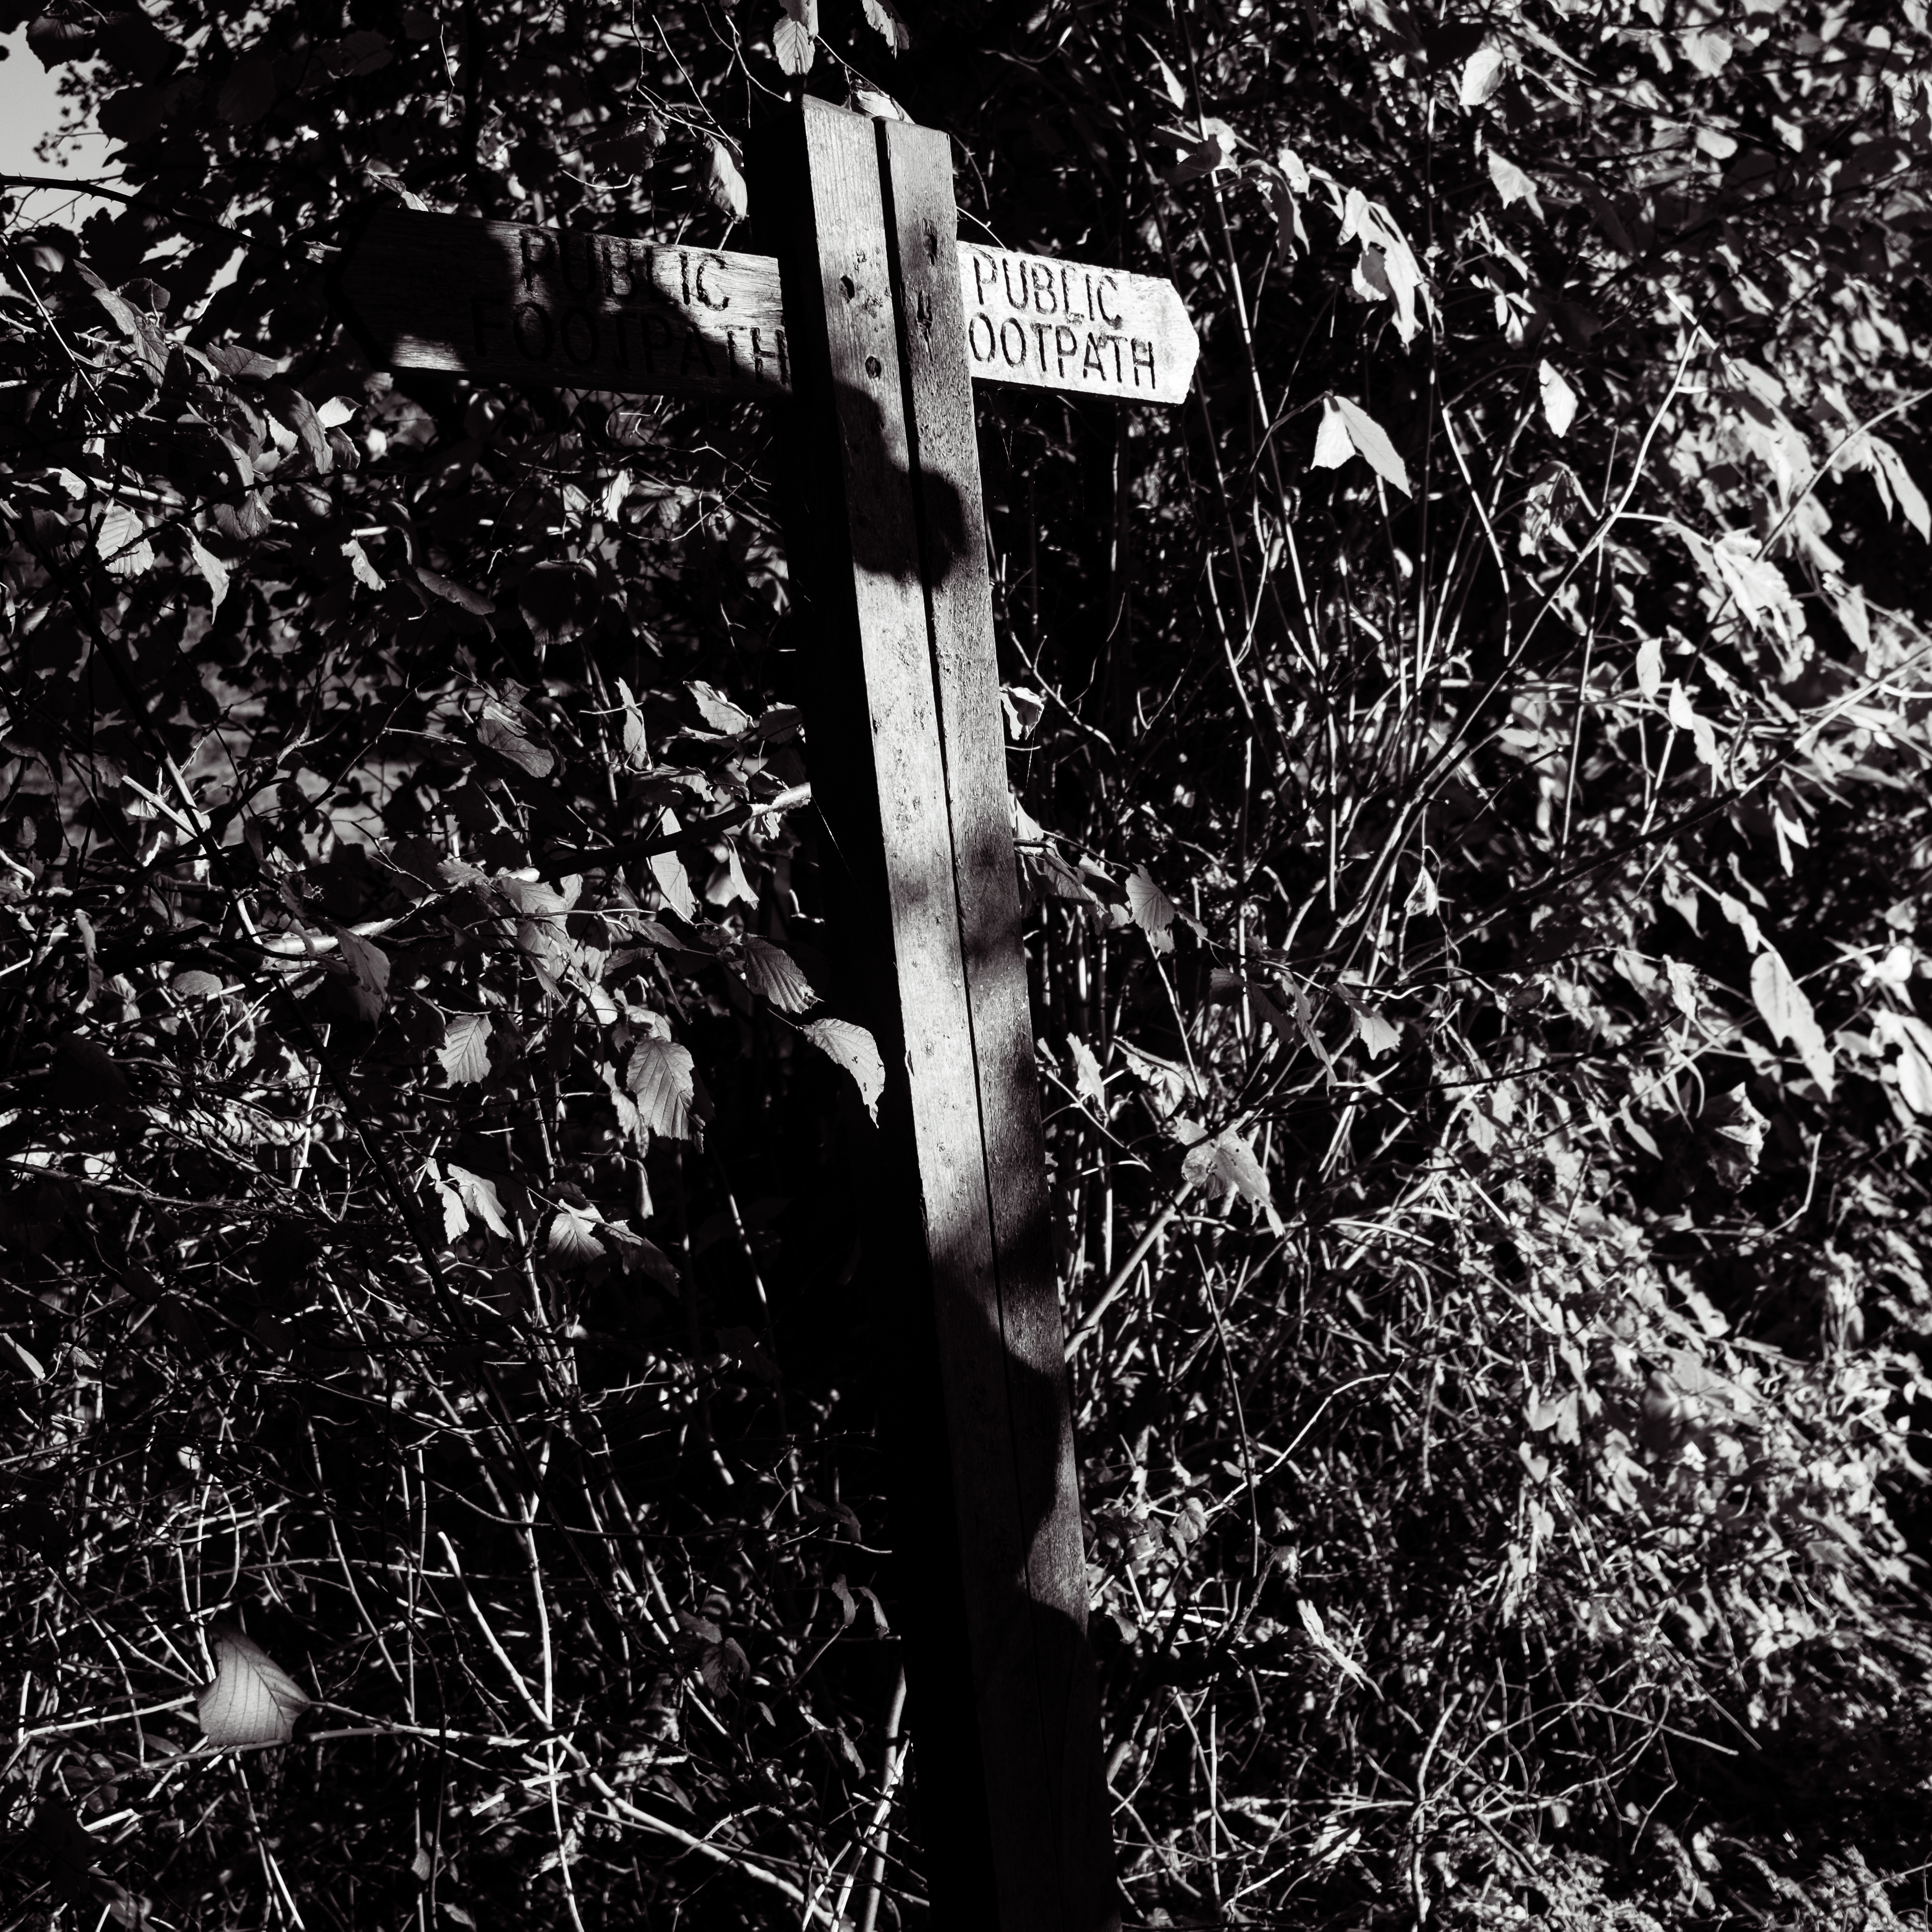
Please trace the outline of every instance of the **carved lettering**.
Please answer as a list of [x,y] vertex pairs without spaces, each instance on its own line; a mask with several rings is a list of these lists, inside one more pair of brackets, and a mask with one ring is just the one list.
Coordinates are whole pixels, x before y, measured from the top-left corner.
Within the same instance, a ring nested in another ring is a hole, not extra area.
[[[968,339],[969,352],[974,362],[986,363],[993,361],[996,346],[996,333],[991,318],[982,310],[976,310],[968,323]],[[981,346],[979,332],[982,327],[985,332],[985,346]]]
[[1137,390],[1140,386],[1140,372],[1144,367],[1147,373],[1150,388],[1156,386],[1154,359],[1154,344],[1150,341],[1134,338],[1131,341],[1130,350],[1133,371],[1133,383]]
[[657,374],[657,353],[660,351],[668,352],[673,340],[670,320],[660,313],[652,312],[641,318],[640,340],[646,374]]
[[572,272],[571,238],[567,232],[560,230],[557,251],[562,283],[567,292],[580,295],[593,294],[596,286],[596,264],[591,238],[582,237],[583,278],[581,286]]
[[[633,244],[627,239],[605,238],[602,252],[604,289],[614,299],[633,299],[638,292],[638,278]],[[646,274],[650,252],[646,250]]]
[[1063,380],[1066,377],[1067,361],[1078,352],[1079,347],[1078,337],[1072,328],[1063,323],[1054,328],[1054,348],[1058,374]]
[[1016,320],[1008,319],[1001,326],[999,339],[1002,358],[1009,367],[1023,367],[1026,361],[1026,336],[1024,326]]
[[550,358],[554,342],[554,330],[549,313],[538,303],[526,301],[518,306],[513,317],[512,333],[520,353],[527,360],[545,362]]
[[1051,324],[1036,321],[1031,325],[1034,335],[1040,370],[1042,374],[1047,374],[1046,338]]
[[693,374],[694,359],[698,372],[707,380],[715,379],[715,374],[709,347],[702,335],[695,329],[687,327],[677,372],[680,380]]
[[1106,338],[1090,332],[1087,336],[1079,372],[1083,380],[1090,374],[1104,382],[1107,379],[1108,374],[1104,354]]
[[982,255],[976,254],[972,257],[975,280],[975,302],[982,308],[986,298],[986,284],[989,277],[997,281],[997,265]]
[[705,270],[716,262],[716,257],[700,257],[694,280],[694,286],[698,301],[706,308],[722,310],[729,307],[730,298],[728,294],[715,298],[706,289],[704,280]]
[[1124,328],[1124,318],[1118,313],[1108,313],[1104,298],[1111,290],[1118,302],[1118,285],[1116,278],[1111,274],[1103,274],[1098,282],[1094,303],[1094,311],[1111,330],[1119,332]]
[[[578,367],[587,366],[596,360],[598,346],[598,331],[596,317],[587,308],[576,306],[565,314],[559,332],[567,359]],[[580,334],[582,345],[580,349],[577,336]]]
[[1031,264],[1032,295],[1036,309],[1042,316],[1058,313],[1058,304],[1055,292],[1053,265],[1042,260]]
[[1022,261],[1017,264],[1019,272],[1019,292],[1016,298],[1012,285],[1015,262],[1009,258],[1000,262],[1003,283],[1009,306],[1015,310],[1024,311],[1029,305],[1028,264]]
[[548,236],[526,230],[520,231],[519,239],[523,286],[526,291],[533,286],[538,274],[550,266],[555,249]]
[[1089,319],[1088,313],[1076,314],[1074,302],[1070,289],[1068,279],[1072,272],[1070,265],[1062,265],[1060,272],[1060,293],[1062,299],[1062,311],[1070,322],[1082,322]]

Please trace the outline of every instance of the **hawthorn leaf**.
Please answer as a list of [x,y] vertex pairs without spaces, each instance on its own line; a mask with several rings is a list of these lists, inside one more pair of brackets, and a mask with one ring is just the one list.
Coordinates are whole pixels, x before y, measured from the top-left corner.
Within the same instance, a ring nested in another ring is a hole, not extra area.
[[763,940],[748,936],[742,943],[742,955],[744,976],[752,991],[765,997],[778,1011],[790,1015],[804,1012],[817,1003],[818,996],[797,962],[782,949]]
[[1504,54],[1498,48],[1486,44],[1469,56],[1464,64],[1459,86],[1459,104],[1466,107],[1477,107],[1488,100],[1501,87],[1506,70]]
[[1753,964],[1750,986],[1756,1005],[1774,1040],[1792,1046],[1828,1100],[1833,1095],[1834,1059],[1808,997],[1777,950],[1767,944]]
[[1524,170],[1493,148],[1488,154],[1488,170],[1492,183],[1506,207],[1520,201],[1526,203],[1540,220],[1544,216],[1534,182]]
[[485,595],[424,566],[415,566],[415,574],[423,589],[431,595],[452,604],[473,616],[485,616],[493,614],[496,608],[494,601]]
[[839,1019],[826,1018],[809,1022],[801,1029],[806,1036],[820,1051],[852,1077],[868,1114],[877,1124],[878,1104],[884,1086],[884,1066],[872,1034],[863,1027]]
[[1576,415],[1578,397],[1563,376],[1546,359],[1539,364],[1539,388],[1545,418],[1552,434],[1559,438],[1566,435]]
[[216,1677],[200,1693],[196,1715],[207,1741],[218,1748],[286,1744],[291,1739],[297,1719],[312,1700],[302,1687],[246,1635],[232,1625],[218,1623],[211,1626],[207,1636],[216,1661]]
[[663,1138],[682,1140],[692,1139],[691,1113],[694,1088],[693,1057],[686,1046],[668,1039],[646,1037],[634,1042],[626,1076],[627,1084],[635,1099],[642,1130]]
[[1868,440],[1877,470],[1889,483],[1899,507],[1922,538],[1932,541],[1932,507],[1892,445],[1874,436]]
[[490,1071],[488,1045],[492,1028],[489,1015],[481,1012],[458,1012],[452,1014],[446,1022],[443,1042],[436,1052],[447,1080],[452,1084],[475,1084],[487,1078]]
[[1880,1039],[1898,1047],[1898,1055],[1892,1069],[1901,1096],[1912,1111],[1921,1114],[1932,1114],[1932,1029],[1914,1015],[1881,1008],[1874,1014],[1874,1030]]

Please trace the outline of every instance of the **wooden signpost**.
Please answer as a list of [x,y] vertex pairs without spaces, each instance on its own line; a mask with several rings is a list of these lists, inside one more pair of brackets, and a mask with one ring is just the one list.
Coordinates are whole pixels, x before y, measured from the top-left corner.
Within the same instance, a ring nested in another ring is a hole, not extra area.
[[1180,402],[1192,377],[1196,339],[1174,290],[1155,280],[958,242],[949,140],[937,131],[856,116],[811,99],[760,132],[749,160],[763,254],[724,254],[395,209],[374,217],[338,272],[341,298],[370,351],[391,362],[506,380],[645,392],[687,390],[786,401],[792,422],[785,536],[794,605],[808,641],[808,744],[848,951],[846,994],[876,1036],[886,1066],[867,1258],[891,1334],[886,1396],[904,1496],[900,1528],[922,1830],[935,1922],[980,1932],[1112,1932],[1120,1917],[1088,1619],[1088,1592],[1009,802],[972,388],[975,378],[1144,401]]

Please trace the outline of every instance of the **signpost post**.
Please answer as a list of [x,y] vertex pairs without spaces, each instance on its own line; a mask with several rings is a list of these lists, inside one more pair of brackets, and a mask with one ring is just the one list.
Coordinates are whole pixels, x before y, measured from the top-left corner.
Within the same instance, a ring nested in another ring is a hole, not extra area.
[[1197,345],[1177,293],[1159,280],[958,242],[947,137],[809,100],[763,130],[750,158],[764,256],[698,250],[392,209],[374,217],[340,269],[340,292],[368,347],[386,361],[495,379],[788,400],[793,424],[785,539],[812,676],[806,707],[815,799],[831,832],[855,1015],[872,1027],[887,1069],[868,1259],[891,1331],[891,1445],[904,1489],[902,1529],[923,1830],[936,1922],[976,1932],[1112,1932],[1120,1916],[1087,1616],[1087,1586],[1010,820],[971,383],[976,378],[1155,403],[1184,398]]

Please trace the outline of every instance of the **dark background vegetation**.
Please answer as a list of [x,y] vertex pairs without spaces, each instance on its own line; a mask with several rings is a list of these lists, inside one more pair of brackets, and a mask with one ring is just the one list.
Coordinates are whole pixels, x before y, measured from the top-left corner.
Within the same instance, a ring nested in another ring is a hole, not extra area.
[[[992,391],[980,399],[1106,1724],[1130,1922],[1359,1927],[1922,1926],[1928,1764],[1926,36],[1923,4],[911,5],[902,36],[880,0],[790,16],[817,93],[887,94],[955,137],[968,232],[1172,278],[1203,338],[1196,388],[1168,413]],[[81,0],[32,19],[39,55],[124,146],[94,212],[16,191],[0,292],[0,1654],[9,1738],[0,1907],[9,1926],[790,1926],[921,1917],[916,1704],[893,1747],[900,1682],[868,1354],[863,1043],[822,1024],[831,948],[794,704],[814,674],[788,628],[766,416],[370,370],[330,305],[328,275],[346,226],[397,196],[650,238],[746,242],[741,142],[787,86],[766,4],[289,0],[104,14]],[[213,1752],[194,1698],[208,1618],[242,1625],[313,1701],[288,1748]]]

